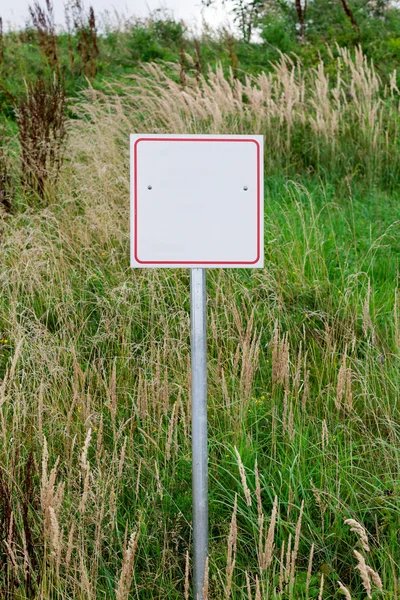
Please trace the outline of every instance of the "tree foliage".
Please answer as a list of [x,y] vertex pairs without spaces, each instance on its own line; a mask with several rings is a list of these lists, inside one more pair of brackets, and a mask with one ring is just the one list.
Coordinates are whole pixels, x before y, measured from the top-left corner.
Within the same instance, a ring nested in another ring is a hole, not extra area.
[[262,39],[269,42],[268,38],[272,32],[272,43],[280,38],[287,47],[288,35],[292,42],[303,44],[310,42],[314,44],[318,42],[329,43],[342,40],[346,43],[362,43],[364,39],[369,39],[373,31],[378,38],[384,33],[389,34],[394,33],[395,38],[399,37],[400,10],[389,0],[337,0],[333,2],[329,0],[202,0],[203,6],[211,6],[219,3],[226,7],[231,13],[237,26],[243,41],[250,42],[255,31],[261,34]]

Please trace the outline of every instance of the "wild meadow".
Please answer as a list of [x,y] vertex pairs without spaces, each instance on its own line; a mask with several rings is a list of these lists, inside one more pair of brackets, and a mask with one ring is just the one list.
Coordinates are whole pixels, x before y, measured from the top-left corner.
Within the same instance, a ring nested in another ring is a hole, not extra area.
[[28,83],[14,114],[3,121],[0,188],[0,596],[9,599],[192,599],[190,335],[188,270],[129,269],[129,133],[261,133],[265,140],[265,267],[261,270],[211,270],[207,271],[210,548],[204,595],[210,600],[400,599],[400,303],[399,280],[400,238],[400,95],[396,73],[381,74],[358,46],[352,49],[332,45],[318,63],[307,67],[298,56],[279,54],[268,70],[235,76],[232,66],[213,63],[201,70],[189,53],[182,62],[145,62],[130,73],[84,86],[71,98],[57,78]]

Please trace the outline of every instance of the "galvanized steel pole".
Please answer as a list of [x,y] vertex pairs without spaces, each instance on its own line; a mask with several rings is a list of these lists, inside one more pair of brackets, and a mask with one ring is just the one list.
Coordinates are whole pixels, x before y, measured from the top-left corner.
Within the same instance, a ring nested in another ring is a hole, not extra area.
[[192,472],[193,494],[193,543],[194,547],[193,574],[193,600],[203,600],[203,590],[206,562],[208,554],[208,460],[207,437],[207,369],[206,346],[206,270],[199,268],[191,268],[191,341],[192,363],[191,368],[192,378],[191,382],[192,390]]

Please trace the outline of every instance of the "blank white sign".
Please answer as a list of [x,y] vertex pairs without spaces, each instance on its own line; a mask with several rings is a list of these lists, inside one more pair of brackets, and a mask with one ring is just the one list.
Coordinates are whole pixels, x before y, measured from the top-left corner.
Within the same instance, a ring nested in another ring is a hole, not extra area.
[[136,135],[131,135],[131,267],[191,267],[214,268],[218,267],[263,268],[263,136],[187,135]]

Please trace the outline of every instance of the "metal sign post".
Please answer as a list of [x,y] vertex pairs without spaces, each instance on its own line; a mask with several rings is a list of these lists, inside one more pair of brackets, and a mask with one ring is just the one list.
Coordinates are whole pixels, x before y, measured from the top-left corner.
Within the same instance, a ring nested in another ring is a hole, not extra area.
[[193,580],[194,600],[203,600],[203,592],[204,580],[208,550],[208,459],[207,436],[207,370],[206,347],[206,270],[199,268],[191,268],[191,341],[192,363],[191,367],[192,377],[192,469],[193,495],[193,533],[194,555],[194,575]]
[[263,268],[263,136],[227,135],[131,134],[131,266],[135,268],[191,268],[191,280],[192,426],[193,539],[194,551],[193,600],[204,600],[203,590],[208,551],[207,388],[206,341],[206,268]]

